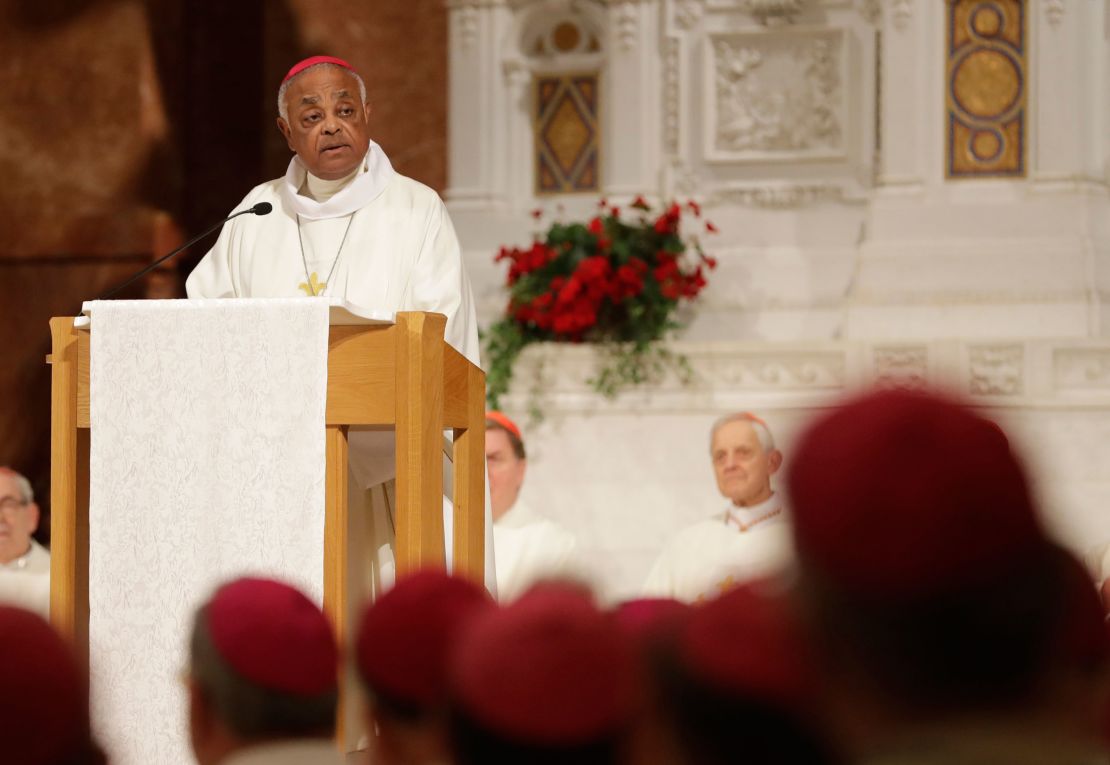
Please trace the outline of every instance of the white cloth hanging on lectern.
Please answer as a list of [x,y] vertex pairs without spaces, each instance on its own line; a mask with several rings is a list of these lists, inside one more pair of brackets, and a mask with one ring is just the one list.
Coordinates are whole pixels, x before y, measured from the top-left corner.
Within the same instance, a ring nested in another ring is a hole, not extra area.
[[323,301],[281,299],[232,301],[108,301],[91,303],[93,326],[90,344],[89,640],[94,723],[115,765],[185,764],[193,761],[187,736],[187,705],[179,674],[185,668],[193,613],[220,582],[249,573],[277,577],[297,585],[320,603],[323,590],[325,419],[329,309]]

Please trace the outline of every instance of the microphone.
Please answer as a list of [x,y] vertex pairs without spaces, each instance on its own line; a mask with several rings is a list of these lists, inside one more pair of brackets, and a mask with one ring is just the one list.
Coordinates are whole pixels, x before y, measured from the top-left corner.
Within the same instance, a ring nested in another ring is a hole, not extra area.
[[272,204],[267,202],[260,202],[248,209],[235,212],[211,226],[197,236],[158,259],[132,276],[122,283],[95,299],[101,300],[106,299],[117,293],[151,271],[164,262],[188,248],[205,237],[228,221],[239,216],[248,214],[261,215],[269,214],[273,208]]

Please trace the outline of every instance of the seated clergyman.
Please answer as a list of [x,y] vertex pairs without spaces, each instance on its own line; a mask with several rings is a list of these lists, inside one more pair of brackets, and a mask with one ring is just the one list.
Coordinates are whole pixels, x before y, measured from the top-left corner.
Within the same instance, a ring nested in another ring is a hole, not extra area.
[[491,411],[486,414],[486,455],[493,522],[493,536],[497,566],[497,586],[499,599],[506,602],[520,595],[530,586],[543,579],[580,575],[576,551],[577,545],[575,537],[561,526],[535,512],[520,496],[527,467],[527,456],[520,429],[517,424],[501,412]]
[[727,502],[724,510],[681,531],[665,548],[652,569],[645,585],[645,595],[695,601],[711,598],[733,585],[778,572],[790,559],[790,538],[780,497],[772,488],[772,478],[781,466],[783,458],[766,423],[748,411],[724,416],[713,425],[710,437],[710,454],[718,489]]
[[50,553],[32,537],[39,525],[40,511],[34,500],[30,482],[22,475],[7,467],[0,467],[0,601],[32,610],[44,618],[49,617],[50,569]]

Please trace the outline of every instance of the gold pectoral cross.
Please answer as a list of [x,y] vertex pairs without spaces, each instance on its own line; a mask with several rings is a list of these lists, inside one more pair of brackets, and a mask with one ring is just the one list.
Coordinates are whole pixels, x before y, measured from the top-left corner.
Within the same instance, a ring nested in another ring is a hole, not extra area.
[[327,282],[318,282],[318,273],[312,272],[307,283],[303,282],[298,285],[298,288],[304,291],[307,296],[316,296],[321,294],[323,290],[327,288]]

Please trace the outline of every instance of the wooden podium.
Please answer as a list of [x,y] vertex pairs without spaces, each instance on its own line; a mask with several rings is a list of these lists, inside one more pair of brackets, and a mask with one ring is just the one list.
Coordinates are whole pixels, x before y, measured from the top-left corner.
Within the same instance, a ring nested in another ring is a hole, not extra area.
[[[484,486],[485,374],[444,341],[445,317],[434,313],[400,312],[392,325],[331,325],[327,363],[324,588],[324,605],[341,640],[348,634],[345,605],[347,596],[348,426],[365,426],[396,431],[396,530],[395,553],[398,576],[418,568],[445,565],[442,488],[443,430],[453,430],[453,571],[484,584]],[[52,352],[51,489],[51,622],[83,652],[87,651],[89,616],[89,538],[90,330],[74,328],[74,317],[51,318]]]

